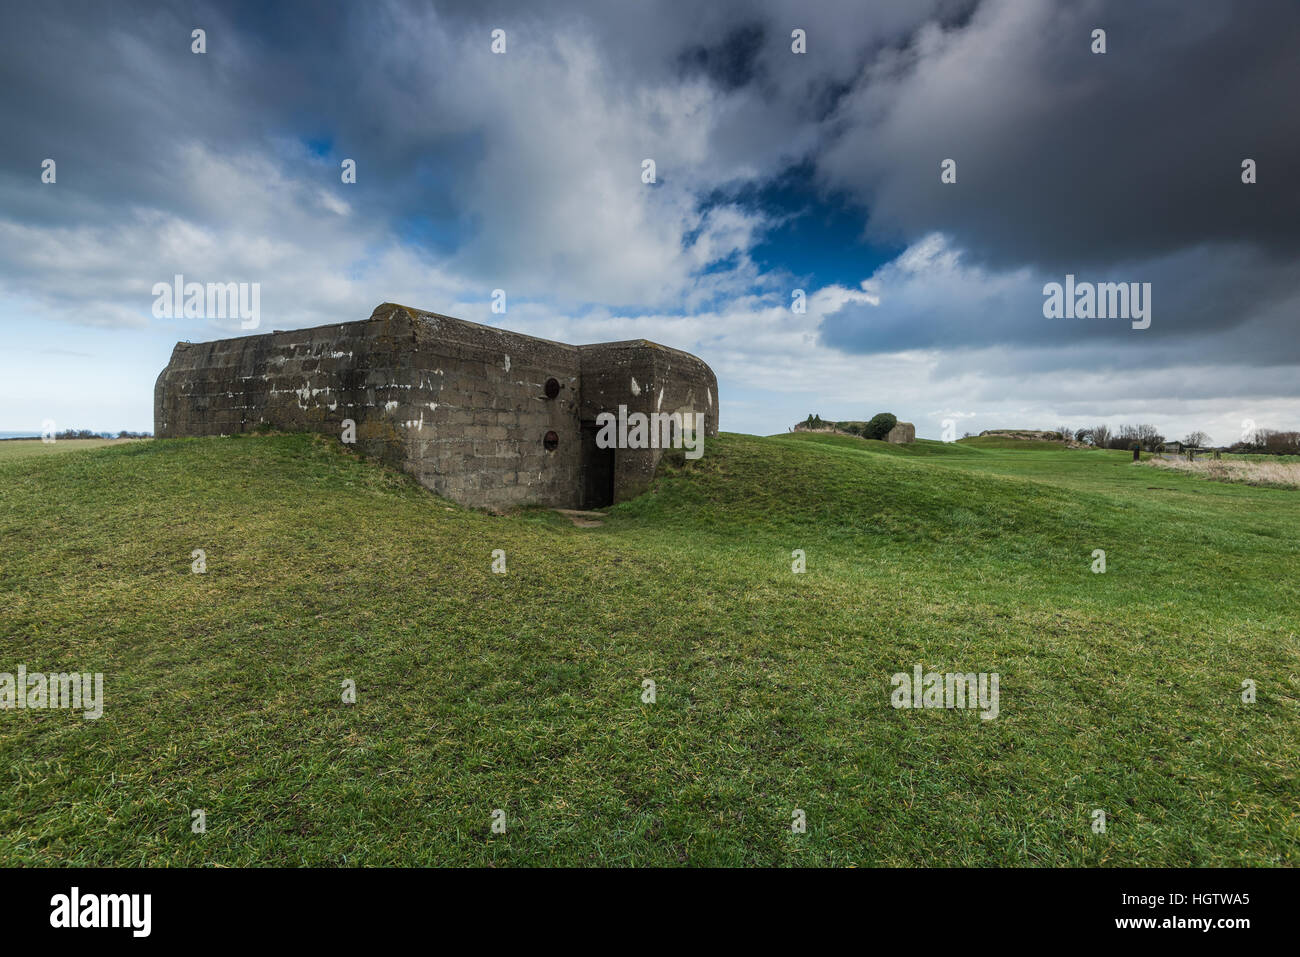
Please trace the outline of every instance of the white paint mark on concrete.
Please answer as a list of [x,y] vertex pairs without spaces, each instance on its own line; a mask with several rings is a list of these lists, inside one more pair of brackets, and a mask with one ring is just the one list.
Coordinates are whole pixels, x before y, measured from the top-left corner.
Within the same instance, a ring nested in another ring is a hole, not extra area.
[[511,361],[508,354],[504,356],[504,371],[509,372],[511,368]]
[[634,376],[631,379],[631,391],[634,396],[639,396],[641,393],[641,389]]

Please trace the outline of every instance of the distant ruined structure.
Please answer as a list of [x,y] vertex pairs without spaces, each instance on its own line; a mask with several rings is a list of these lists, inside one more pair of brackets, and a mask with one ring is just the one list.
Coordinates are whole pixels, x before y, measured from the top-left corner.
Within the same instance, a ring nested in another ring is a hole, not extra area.
[[[979,433],[979,437],[1005,438],[1029,441],[1063,441],[1060,433],[1042,430],[1014,429],[995,429],[991,430],[984,430]],[[1068,436],[1063,440],[1068,441]]]
[[886,441],[895,444],[907,444],[915,442],[916,435],[915,431],[915,427],[913,423],[899,421],[893,427],[886,436]]
[[639,495],[651,483],[663,448],[599,448],[596,439],[600,413],[677,413],[688,425],[702,413],[705,438],[718,435],[717,383],[713,371],[697,357],[641,339],[574,347],[390,303],[382,303],[367,320],[193,344],[179,342],[155,386],[155,435],[159,438],[247,433],[262,427],[343,437],[345,419],[355,423],[355,448],[411,474],[432,491],[464,505],[494,508],[528,504],[595,509]]
[[[791,431],[847,435],[863,438],[878,437],[885,441],[895,444],[907,444],[915,442],[916,436],[914,424],[897,420],[892,414],[888,414],[886,422],[892,420],[895,424],[886,432],[876,431],[876,421],[880,416],[875,417],[870,422],[856,421],[838,421],[822,420],[819,415],[811,415],[805,420],[794,425]],[[884,429],[883,423],[878,429]]]

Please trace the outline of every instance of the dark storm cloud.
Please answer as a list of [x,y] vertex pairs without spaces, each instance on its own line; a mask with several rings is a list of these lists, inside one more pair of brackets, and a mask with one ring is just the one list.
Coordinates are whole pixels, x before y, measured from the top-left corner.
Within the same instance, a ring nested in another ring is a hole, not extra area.
[[758,55],[764,40],[764,28],[762,24],[752,23],[736,28],[715,46],[696,45],[679,55],[678,64],[684,73],[700,72],[704,74],[722,90],[733,90],[749,83],[755,78]]
[[[822,155],[819,168],[829,184],[851,189],[869,213],[869,230],[880,237],[909,239],[942,230],[972,261],[1004,269],[1031,264],[1054,272],[1149,258],[1205,242],[1248,243],[1266,255],[1282,257],[1300,252],[1300,194],[1289,181],[1300,165],[1300,125],[1295,122],[1295,95],[1300,86],[1300,5],[1288,0],[1252,0],[1235,4],[1116,0],[1073,4],[989,1],[964,25],[918,33],[904,52],[875,60],[837,113],[840,136]],[[1259,184],[1246,188],[1239,179],[1243,158],[1259,162]],[[948,157],[958,161],[958,184],[940,184],[939,163]],[[1106,29],[1107,53],[1091,53],[1091,32]]]
[[[825,185],[847,190],[861,204],[870,237],[911,243],[938,234],[961,265],[917,274],[887,268],[878,278],[879,306],[854,304],[827,318],[821,330],[827,344],[852,352],[887,352],[913,348],[944,350],[946,370],[963,365],[960,351],[1002,345],[1023,369],[1163,367],[1209,359],[1266,367],[1300,360],[1300,267],[1300,194],[1290,179],[1300,165],[1300,125],[1294,121],[1294,94],[1300,87],[1300,5],[1288,2],[1225,4],[1095,2],[1075,4],[989,0],[963,25],[921,29],[904,49],[876,58],[835,113],[835,140],[819,155],[818,170]],[[1139,334],[1120,321],[1044,319],[1042,286],[1070,273],[1079,280],[1151,282],[1154,323]],[[957,184],[940,183],[940,163],[957,160]],[[1107,53],[1091,53],[1092,30],[1106,30]],[[1242,183],[1242,160],[1258,163],[1258,183]]]

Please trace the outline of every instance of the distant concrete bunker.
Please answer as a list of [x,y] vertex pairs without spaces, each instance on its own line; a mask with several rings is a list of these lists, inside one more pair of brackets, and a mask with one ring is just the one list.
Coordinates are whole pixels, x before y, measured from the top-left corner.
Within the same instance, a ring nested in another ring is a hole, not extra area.
[[711,368],[695,356],[643,340],[571,346],[385,302],[367,320],[200,343],[178,343],[155,385],[155,435],[160,438],[244,433],[264,425],[285,431],[312,431],[341,438],[345,418],[355,421],[357,450],[413,474],[424,486],[460,504],[493,508],[532,504],[566,508],[598,508],[637,496],[649,486],[664,449],[599,449],[597,417],[603,412],[678,413],[687,424],[702,413],[705,438],[717,436],[717,383]]

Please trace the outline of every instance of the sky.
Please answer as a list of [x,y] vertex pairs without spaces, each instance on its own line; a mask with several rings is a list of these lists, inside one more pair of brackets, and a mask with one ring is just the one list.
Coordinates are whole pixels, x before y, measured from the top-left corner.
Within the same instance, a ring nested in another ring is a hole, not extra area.
[[[1237,441],[1247,426],[1300,429],[1300,122],[1300,5],[1291,0],[1057,0],[757,0],[594,2],[31,3],[18,0],[0,14],[0,430],[152,430],[153,385],[176,343],[250,334],[237,319],[156,318],[154,287],[182,274],[186,281],[259,284],[262,332],[362,319],[385,300],[574,344],[642,337],[700,355],[718,374],[721,428],[769,435],[808,416],[860,420],[888,410],[929,438],[984,430],[1150,422],[1171,438],[1204,429],[1217,444]],[[1149,328],[1121,318],[1047,318],[1044,288],[1076,281],[1150,284]],[[491,311],[496,289],[505,291],[505,314]],[[344,161],[355,161],[356,182],[343,182]]]

